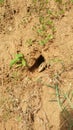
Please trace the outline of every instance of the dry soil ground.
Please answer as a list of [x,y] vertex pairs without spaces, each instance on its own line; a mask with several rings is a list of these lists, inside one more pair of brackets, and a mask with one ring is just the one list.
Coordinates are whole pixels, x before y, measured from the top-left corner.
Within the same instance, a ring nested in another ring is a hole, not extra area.
[[[1,0],[0,5],[0,130],[73,130],[73,104],[72,99],[73,101],[73,7],[72,0],[19,0],[5,0],[3,1]],[[20,59],[25,59],[28,65],[24,66],[21,61],[21,66],[18,66],[19,63],[15,60],[15,55],[22,54],[25,56]],[[14,64],[10,68],[10,63],[14,60]]]

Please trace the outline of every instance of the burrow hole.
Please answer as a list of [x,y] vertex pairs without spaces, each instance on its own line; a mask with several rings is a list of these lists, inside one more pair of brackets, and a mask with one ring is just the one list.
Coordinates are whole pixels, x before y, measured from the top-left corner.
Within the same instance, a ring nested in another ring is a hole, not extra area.
[[45,60],[43,56],[41,54],[36,60],[34,64],[32,64],[34,65],[30,67],[29,70],[32,72],[36,70]]

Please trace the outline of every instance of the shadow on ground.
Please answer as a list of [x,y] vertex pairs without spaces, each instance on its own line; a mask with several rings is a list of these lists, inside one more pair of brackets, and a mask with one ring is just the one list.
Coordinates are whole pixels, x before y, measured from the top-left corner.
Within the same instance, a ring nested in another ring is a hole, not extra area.
[[73,110],[69,110],[65,109],[61,112],[60,117],[60,130],[73,130]]

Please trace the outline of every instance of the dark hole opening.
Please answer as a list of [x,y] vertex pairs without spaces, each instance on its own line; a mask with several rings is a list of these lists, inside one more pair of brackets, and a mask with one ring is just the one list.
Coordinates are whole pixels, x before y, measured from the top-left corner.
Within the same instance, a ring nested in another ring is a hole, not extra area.
[[16,14],[16,10],[13,10],[13,13]]
[[27,7],[27,12],[30,12],[30,7]]
[[33,71],[39,67],[41,63],[45,61],[44,57],[41,55],[37,58],[39,59],[36,59],[36,61],[33,65],[33,66],[28,69],[33,72]]

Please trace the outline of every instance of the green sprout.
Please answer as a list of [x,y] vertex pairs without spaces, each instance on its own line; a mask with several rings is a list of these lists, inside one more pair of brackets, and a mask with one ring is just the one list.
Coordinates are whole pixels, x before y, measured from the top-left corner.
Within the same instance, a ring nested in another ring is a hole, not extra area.
[[27,63],[25,59],[23,54],[19,53],[18,55],[17,53],[15,57],[12,61],[11,59],[10,68],[15,64],[17,64],[19,66],[27,66]]
[[4,0],[0,0],[0,4],[4,3]]

